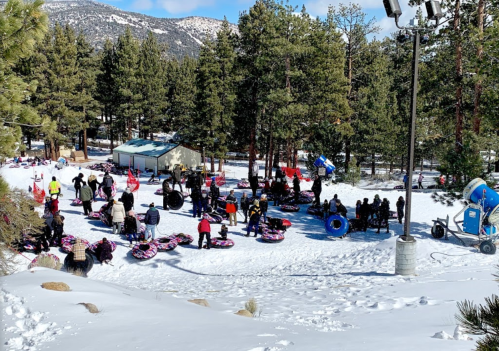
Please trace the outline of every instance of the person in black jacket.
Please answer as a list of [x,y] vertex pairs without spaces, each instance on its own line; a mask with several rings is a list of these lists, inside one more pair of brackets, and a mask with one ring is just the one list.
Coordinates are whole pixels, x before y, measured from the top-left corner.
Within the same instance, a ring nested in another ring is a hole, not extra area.
[[178,182],[180,189],[180,191],[183,192],[181,183],[182,177],[182,171],[180,166],[178,165],[177,165],[172,173],[172,177],[173,181],[172,187],[173,191],[175,188],[175,186]]
[[79,198],[80,188],[81,190],[84,175],[81,173],[79,173],[78,176],[77,176],[72,179],[72,183],[74,183],[75,193],[75,198],[77,199]]
[[243,194],[240,200],[240,205],[243,212],[245,218],[243,223],[247,223],[248,217],[248,211],[250,206],[250,202],[246,192],[243,192]]
[[346,218],[347,213],[347,209],[346,208],[341,202],[339,199],[336,199],[336,213]]
[[362,225],[363,231],[366,232],[368,225],[368,220],[371,213],[371,207],[368,202],[368,198],[364,198],[360,208],[360,218]]
[[155,208],[154,203],[151,203],[145,217],[144,222],[146,226],[145,235],[145,240],[147,240],[149,232],[150,234],[151,232],[151,240],[152,242],[155,238],[155,229],[158,224],[159,226],[160,220],[160,216],[159,211]]
[[96,202],[96,193],[98,185],[100,186],[100,184],[97,180],[97,178],[95,175],[91,174],[88,178],[88,183],[93,193],[93,201]]
[[103,189],[103,191],[108,199],[112,196],[112,187],[114,183],[114,179],[110,176],[108,172],[105,172],[105,174],[102,181],[100,185]]
[[[295,199],[295,204],[298,204],[298,202],[300,194],[301,189],[300,188],[300,180],[295,172],[293,182],[294,197]],[[318,205],[320,204],[319,202]]]
[[212,179],[212,181],[210,186],[211,198],[211,205],[214,211],[215,210],[216,210],[218,206],[218,199],[220,196],[220,190],[217,184],[216,185],[216,180],[214,176]]
[[264,194],[262,194],[261,197],[259,204],[262,215],[264,219],[264,223],[268,222],[267,221],[267,217],[268,205],[267,196]]
[[378,230],[377,232],[379,235],[382,222],[386,222],[386,233],[390,232],[389,231],[389,220],[388,222],[389,216],[389,210],[390,212],[389,201],[385,198],[384,198],[380,205],[379,210],[378,226]]
[[253,205],[251,207],[249,211],[250,219],[247,229],[247,234],[244,236],[248,237],[250,233],[252,228],[254,228],[254,237],[256,237],[258,232],[259,225],[261,214],[261,210],[259,206],[259,202],[258,200],[254,200]]
[[191,192],[191,196],[193,207],[193,217],[197,217],[200,218],[201,216],[201,191],[200,187],[196,187],[198,186],[192,188]]
[[168,205],[168,201],[169,195],[172,190],[170,188],[169,184],[168,179],[164,179],[163,184],[162,182],[163,200],[163,210],[168,211],[169,211]]
[[125,213],[128,213],[133,208],[134,204],[134,196],[129,187],[127,187],[125,191],[122,195],[119,201],[121,201],[122,202],[124,207]]
[[315,177],[311,190],[313,191],[315,199],[314,202],[316,206],[320,206],[321,204],[320,200],[320,196],[322,189],[321,179],[320,179],[319,175],[315,175]]
[[52,226],[54,231],[53,240],[53,244],[54,242],[56,246],[62,246],[61,239],[62,241],[62,237],[64,230],[64,217],[60,215],[58,211],[54,216],[53,219]]
[[398,199],[398,200],[396,203],[397,211],[397,215],[399,223],[401,224],[404,216],[405,202],[404,198],[401,195]]
[[112,249],[111,245],[108,240],[104,237],[101,242],[102,243],[99,243],[95,251],[95,255],[102,265],[104,263],[109,264],[113,257],[112,253]]

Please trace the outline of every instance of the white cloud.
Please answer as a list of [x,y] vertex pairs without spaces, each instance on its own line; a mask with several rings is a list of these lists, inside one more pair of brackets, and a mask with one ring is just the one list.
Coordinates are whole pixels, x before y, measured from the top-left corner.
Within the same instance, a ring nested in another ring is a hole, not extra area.
[[154,5],[152,1],[150,0],[136,0],[131,4],[131,8],[135,10],[149,10],[154,7],[152,6]]
[[347,5],[351,2],[354,3],[359,4],[364,10],[369,9],[384,9],[383,5],[382,0],[351,0],[353,1],[345,0],[312,0],[305,3],[305,7],[310,14],[314,16],[322,16],[327,14],[329,6],[337,6],[341,3]]
[[[385,16],[380,20],[375,23],[381,28],[379,34],[375,34],[377,38],[381,39],[387,36],[390,36],[390,34],[399,30],[396,26],[394,18],[390,18]],[[409,25],[409,21],[415,17],[417,11],[417,7],[407,7],[402,11],[404,11],[399,21],[399,25],[402,27]],[[426,14],[426,12],[423,13]]]
[[168,12],[172,14],[176,14],[188,12],[192,11],[200,7],[210,6],[214,4],[214,0],[157,0],[157,4]]

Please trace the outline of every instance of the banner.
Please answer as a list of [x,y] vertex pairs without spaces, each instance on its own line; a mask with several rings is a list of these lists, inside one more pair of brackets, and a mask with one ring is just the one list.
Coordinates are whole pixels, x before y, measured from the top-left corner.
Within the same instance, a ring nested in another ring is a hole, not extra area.
[[33,193],[35,201],[41,204],[42,203],[43,203],[45,196],[46,195],[45,190],[39,188],[35,182],[34,181],[33,189]]
[[127,187],[129,187],[131,192],[134,193],[132,192],[138,191],[140,184],[140,183],[133,175],[130,169],[128,170]]
[[216,183],[219,187],[226,184],[225,171],[221,173],[221,175],[216,177],[215,180]]

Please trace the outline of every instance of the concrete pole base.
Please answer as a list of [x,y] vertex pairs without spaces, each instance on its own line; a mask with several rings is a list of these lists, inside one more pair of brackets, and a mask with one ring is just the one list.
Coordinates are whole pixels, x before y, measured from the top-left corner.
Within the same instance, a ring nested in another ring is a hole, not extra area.
[[416,263],[416,241],[414,237],[410,237],[413,240],[407,241],[399,237],[396,242],[395,272],[396,275],[415,275]]

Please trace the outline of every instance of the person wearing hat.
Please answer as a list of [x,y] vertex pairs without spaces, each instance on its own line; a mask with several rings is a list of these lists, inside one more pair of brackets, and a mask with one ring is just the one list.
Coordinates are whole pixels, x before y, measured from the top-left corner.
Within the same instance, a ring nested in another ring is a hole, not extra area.
[[85,252],[86,248],[86,245],[82,242],[80,238],[76,238],[76,242],[73,246],[71,250],[72,253],[73,251],[73,260],[75,264],[75,269],[83,274],[84,277],[86,277],[86,264],[85,266],[86,258]]
[[293,180],[293,187],[295,202],[295,204],[298,204],[301,188],[300,187],[300,180],[295,172]]
[[82,185],[83,185],[80,191],[80,199],[82,202],[84,211],[84,215],[87,215],[92,212],[92,207],[91,202],[93,198],[92,190],[91,189],[84,180],[83,182],[82,180]]
[[209,221],[208,222],[209,215],[205,213],[202,218],[198,226],[199,239],[198,242],[198,249],[202,249],[202,245],[204,240],[205,235],[206,237],[207,243],[206,248],[209,249],[211,248],[211,227]]
[[59,203],[58,199],[58,195],[57,194],[53,194],[51,197],[50,208],[50,213],[51,211],[52,215],[56,215],[54,214],[59,211],[58,205]]
[[155,207],[154,203],[149,204],[149,209],[146,213],[145,219],[144,222],[146,226],[146,229],[144,235],[144,240],[147,241],[150,232],[151,240],[152,242],[155,238],[155,229],[158,224],[159,226],[160,220],[160,216],[159,212]]
[[48,188],[50,196],[51,195],[56,195],[56,197],[58,197],[61,191],[61,186],[59,182],[57,181],[55,175],[54,177],[53,175],[52,180],[49,184]]
[[182,171],[180,165],[177,165],[172,173],[172,190],[174,190],[176,184],[179,184],[180,190],[182,193],[183,191],[181,182],[182,178]]
[[418,189],[423,189],[422,182],[424,177],[420,171],[418,179]]
[[264,219],[264,224],[267,220],[267,216],[268,206],[267,196],[264,194],[262,194],[259,203],[260,209]]
[[336,208],[337,214],[338,214],[346,218],[347,212],[347,210],[345,206],[341,203],[340,199],[337,199],[335,200],[336,204]]
[[79,198],[78,194],[82,195],[81,194],[81,189],[84,175],[81,173],[79,173],[78,176],[77,176],[72,179],[72,183],[74,183],[75,193],[75,198]]
[[320,206],[321,204],[320,200],[320,196],[322,189],[322,185],[320,177],[316,173],[315,178],[311,189],[314,194],[314,198],[315,198],[314,202],[316,206]]
[[105,172],[105,174],[102,181],[100,185],[103,189],[104,194],[105,194],[108,199],[112,196],[112,187],[114,183],[114,179],[109,175],[109,172]]
[[218,206],[218,199],[220,196],[220,190],[217,184],[216,183],[216,178],[214,177],[212,177],[212,181],[210,186],[211,200],[211,206],[213,210],[216,210]]
[[362,204],[361,204],[359,213],[363,231],[366,232],[368,226],[368,222],[369,216],[371,213],[371,207],[369,203],[368,202],[368,198],[364,198]]
[[168,211],[169,211],[168,204],[169,195],[171,192],[172,191],[169,184],[169,181],[166,177],[163,181],[162,186],[163,205],[163,210]]
[[124,222],[125,216],[126,216],[124,207],[122,202],[120,201],[116,201],[113,206],[111,214],[112,218],[112,230],[113,234],[121,234],[122,230],[122,223]]
[[134,196],[129,187],[127,187],[125,191],[122,195],[120,199],[120,200],[123,204],[125,212],[126,213],[127,213],[132,210],[132,209],[134,205]]
[[258,182],[259,166],[256,160],[256,158],[254,158],[250,173],[249,179],[253,197],[256,197],[256,193],[258,188]]
[[261,215],[261,211],[258,200],[254,200],[253,205],[250,209],[249,211],[249,215],[250,219],[248,224],[246,237],[248,237],[252,228],[254,228],[255,232],[254,237],[256,237],[258,232],[259,224]]
[[245,218],[243,223],[247,223],[248,217],[248,211],[250,206],[250,202],[246,192],[243,192],[243,194],[240,200],[240,205],[243,212]]
[[131,209],[126,215],[124,222],[124,226],[125,234],[127,234],[129,242],[130,242],[130,247],[133,247],[132,238],[134,239],[136,243],[138,242],[137,235],[137,234],[140,230],[140,222],[135,216],[135,212]]
[[371,219],[373,219],[375,215],[377,219],[379,216],[379,209],[381,202],[380,198],[378,194],[376,194],[371,205]]
[[379,234],[382,223],[386,223],[386,233],[389,233],[389,214],[390,210],[389,201],[385,198],[384,198],[380,205],[379,210],[378,227],[377,234]]
[[234,190],[230,190],[230,192],[226,199],[226,212],[228,213],[229,217],[229,222],[230,222],[229,226],[237,226],[237,200],[235,196],[234,195]]

